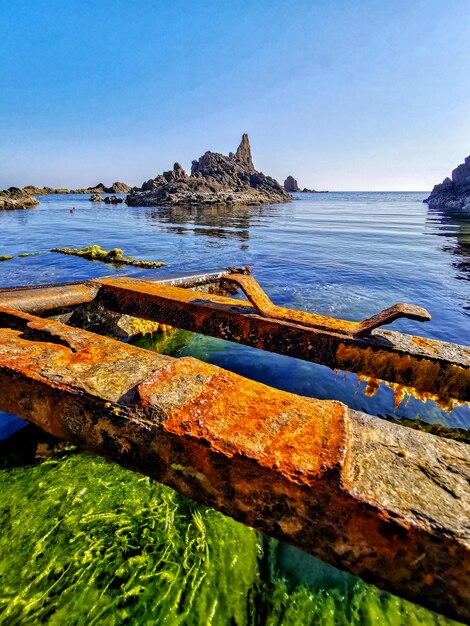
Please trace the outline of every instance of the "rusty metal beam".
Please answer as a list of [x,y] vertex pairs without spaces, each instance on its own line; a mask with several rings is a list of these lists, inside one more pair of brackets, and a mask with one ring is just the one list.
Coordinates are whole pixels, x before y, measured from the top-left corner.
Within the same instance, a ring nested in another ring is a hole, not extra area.
[[[0,306],[11,307],[25,312],[36,313],[54,310],[59,308],[75,306],[92,302],[100,288],[94,283],[87,281],[85,282],[78,282],[31,286],[25,286],[0,289]],[[156,278],[146,278],[147,282],[156,282],[167,285],[188,288],[214,283],[234,272],[239,273],[247,270],[244,268],[228,268],[220,270],[201,272],[191,272],[168,274],[161,274]]]
[[463,402],[470,402],[470,348],[387,330],[376,330],[368,336],[302,324],[298,320],[290,321],[263,316],[250,302],[129,278],[106,278],[93,281],[100,289],[97,297],[107,307],[113,310],[211,336],[226,339],[258,348],[326,365],[335,369],[346,370],[414,389],[422,399],[432,398],[447,406],[452,406],[453,399]]
[[460,620],[470,621],[470,447],[392,424],[348,409],[339,402],[310,399],[276,390],[191,358],[173,359],[5,307],[0,310],[0,409],[23,417],[56,436],[73,441],[115,461],[159,480],[185,495],[298,547],[381,587]]
[[92,302],[98,291],[98,286],[88,282],[49,286],[29,287],[23,287],[0,291],[0,306],[12,307],[16,309],[33,313],[78,305]]

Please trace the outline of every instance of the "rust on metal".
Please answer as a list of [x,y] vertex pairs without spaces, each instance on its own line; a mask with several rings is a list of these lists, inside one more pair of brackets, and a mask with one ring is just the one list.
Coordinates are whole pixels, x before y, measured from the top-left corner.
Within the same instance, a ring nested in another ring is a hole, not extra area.
[[23,287],[6,290],[0,290],[0,306],[12,307],[16,309],[33,313],[56,309],[64,307],[69,307],[92,302],[96,296],[98,290],[98,286],[88,282],[49,286],[29,287]]
[[[0,409],[23,417],[58,437],[68,439],[119,463],[157,479],[185,495],[289,543],[395,593],[462,621],[470,621],[470,448],[466,445],[405,428],[351,410],[339,402],[311,399],[276,390],[192,358],[173,359],[79,329],[2,306],[0,310]],[[213,301],[212,307],[228,307],[224,299]],[[186,292],[189,299],[200,296]],[[124,292],[123,299],[135,297]]]
[[[261,314],[251,303],[222,296],[194,291],[132,278],[107,278],[92,281],[100,287],[97,297],[104,305],[112,310],[203,334],[233,341],[254,347],[326,365],[334,369],[345,370],[386,381],[408,389],[414,388],[422,398],[432,398],[445,405],[450,405],[453,401],[470,402],[470,348],[449,343],[431,340],[394,331],[378,329],[363,337],[360,331],[347,334],[344,330],[309,326],[301,322],[302,316],[311,314],[298,312],[299,320],[274,319]],[[336,320],[338,326],[355,323]],[[372,322],[366,319],[365,326]]]
[[268,318],[287,321],[319,329],[327,330],[351,336],[365,336],[378,327],[389,324],[400,318],[407,318],[419,321],[428,321],[432,318],[424,308],[413,305],[401,303],[392,306],[367,319],[360,322],[349,321],[327,316],[296,310],[289,309],[275,305],[270,299],[252,275],[233,274],[224,278],[225,282],[234,283],[240,287],[259,314]]

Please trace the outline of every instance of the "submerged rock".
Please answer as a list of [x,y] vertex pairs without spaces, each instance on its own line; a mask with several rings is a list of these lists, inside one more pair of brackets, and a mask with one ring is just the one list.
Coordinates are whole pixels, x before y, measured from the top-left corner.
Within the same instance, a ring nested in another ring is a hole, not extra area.
[[39,204],[38,200],[30,195],[22,189],[14,187],[8,189],[0,192],[0,210],[5,210],[24,209],[31,208]]
[[189,176],[179,163],[175,163],[173,169],[143,183],[141,189],[133,191],[126,198],[127,204],[131,206],[180,205],[209,204],[239,204],[252,205],[290,201],[290,196],[276,180],[256,170],[253,164],[248,135],[244,134],[241,142],[235,154],[231,153],[227,156],[209,151],[193,162]]
[[146,261],[132,258],[131,256],[127,257],[123,256],[123,250],[118,248],[106,250],[97,245],[91,245],[80,249],[68,248],[52,248],[50,252],[62,253],[62,254],[78,256],[91,261],[99,261],[116,265],[134,265],[132,266],[148,269],[156,269],[166,265],[162,262]]
[[465,161],[452,171],[451,178],[448,177],[440,184],[435,185],[429,197],[424,200],[431,208],[436,208],[440,207],[454,209],[466,209],[470,210],[470,155],[465,160]]
[[90,196],[89,200],[92,202],[99,202],[103,201],[103,198],[98,194],[100,193],[94,193]]

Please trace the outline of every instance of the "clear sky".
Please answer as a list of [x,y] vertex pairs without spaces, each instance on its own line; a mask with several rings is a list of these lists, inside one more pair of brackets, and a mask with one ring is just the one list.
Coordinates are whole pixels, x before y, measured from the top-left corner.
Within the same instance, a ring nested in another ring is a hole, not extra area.
[[428,190],[470,153],[470,0],[153,0],[0,0],[0,188],[27,184],[75,187],[119,180],[136,185],[180,161],[185,168],[207,149],[225,153],[235,149],[244,131],[249,133],[256,168],[281,180],[292,173],[303,186],[334,190]]

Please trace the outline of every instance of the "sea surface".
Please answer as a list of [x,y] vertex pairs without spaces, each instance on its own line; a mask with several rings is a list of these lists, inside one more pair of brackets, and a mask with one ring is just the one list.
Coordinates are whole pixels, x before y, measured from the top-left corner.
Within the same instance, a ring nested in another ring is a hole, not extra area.
[[[230,266],[251,265],[256,279],[276,304],[352,320],[361,320],[396,302],[410,302],[427,308],[433,319],[426,324],[404,320],[393,323],[394,329],[470,346],[470,220],[459,215],[432,211],[422,201],[427,192],[387,193],[339,193],[321,194],[298,193],[292,203],[248,208],[134,208],[91,203],[86,195],[52,195],[39,198],[40,206],[30,210],[0,212],[0,255],[41,252],[38,256],[19,257],[0,263],[0,287],[73,281],[106,275],[156,276],[160,273],[218,269]],[[470,409],[465,405],[446,412],[430,401],[425,403],[410,397],[395,408],[393,391],[383,384],[372,398],[364,394],[365,385],[353,373],[339,374],[326,367],[195,334],[187,334],[176,355],[192,355],[271,386],[312,397],[338,399],[351,407],[374,415],[423,420],[452,427],[470,428]],[[168,267],[153,271],[115,267],[49,252],[52,247],[81,247],[93,244],[122,248],[126,254],[147,260],[164,261]],[[335,585],[336,571],[286,546],[276,548],[278,575],[291,582],[295,572],[303,571],[301,583]],[[0,413],[0,442],[13,441],[21,420]],[[370,623],[411,624],[410,612],[404,622],[397,618]],[[305,616],[300,614],[288,623],[305,623]],[[353,623],[352,618],[339,618],[337,623]]]

